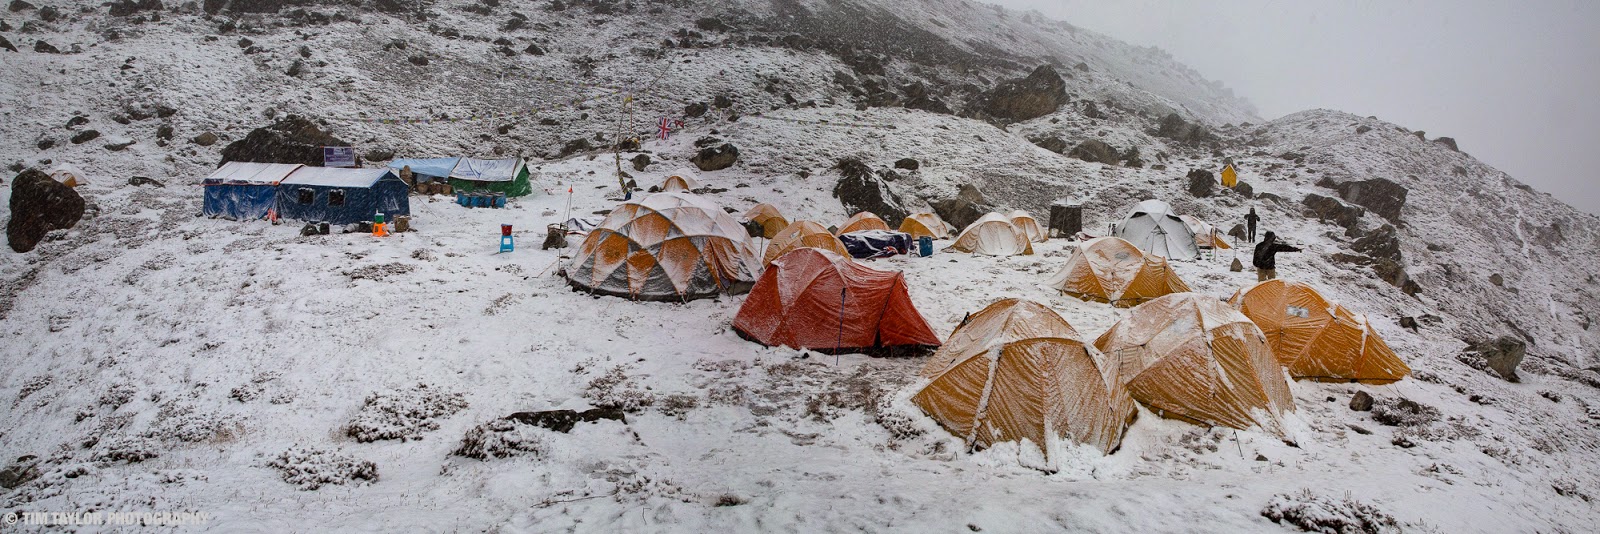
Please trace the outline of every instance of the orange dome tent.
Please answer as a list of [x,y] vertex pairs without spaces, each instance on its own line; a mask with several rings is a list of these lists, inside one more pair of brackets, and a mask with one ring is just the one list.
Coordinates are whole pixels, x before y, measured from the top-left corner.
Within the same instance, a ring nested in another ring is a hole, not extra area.
[[805,247],[812,247],[827,250],[843,256],[848,259],[851,255],[839,239],[819,224],[811,221],[794,221],[774,236],[766,249],[763,260],[763,265],[768,265],[775,259],[790,251]]
[[1390,383],[1404,378],[1411,370],[1386,344],[1364,317],[1328,300],[1306,283],[1280,280],[1269,280],[1235,293],[1229,302],[1261,328],[1272,347],[1277,361],[1287,368],[1291,377],[1325,381],[1355,381],[1375,383]]
[[922,369],[922,375],[932,380],[911,400],[947,429],[978,449],[1002,442],[1028,440],[1048,453],[1050,442],[1061,438],[1088,445],[1107,453],[1115,450],[1135,412],[1134,402],[1103,363],[1103,356],[1081,338],[1074,328],[1048,307],[1027,300],[1005,299],[989,305],[958,328]]
[[947,239],[950,233],[948,225],[934,213],[923,212],[911,215],[905,218],[899,227],[900,232],[910,234],[913,240],[926,236],[935,239]]
[[1112,236],[1092,239],[1072,248],[1071,254],[1062,270],[1048,281],[1048,285],[1074,297],[1089,301],[1106,302],[1119,307],[1130,307],[1163,295],[1191,291],[1170,267],[1165,258],[1145,254],[1127,241]]
[[851,232],[867,230],[891,230],[886,222],[876,215],[870,212],[863,211],[853,215],[842,224],[835,233],[837,235]]
[[743,219],[754,222],[761,225],[764,238],[771,239],[780,231],[787,227],[789,223],[781,214],[776,207],[766,203],[760,203],[743,213]]
[[589,233],[565,272],[571,286],[585,291],[640,300],[688,300],[746,292],[755,280],[756,263],[751,242],[743,227],[721,208],[697,195],[682,193],[654,193],[622,204]]
[[1159,415],[1197,423],[1243,429],[1255,426],[1280,437],[1287,437],[1282,421],[1284,413],[1294,411],[1294,402],[1285,376],[1260,329],[1241,313],[1214,298],[1193,293],[1175,293],[1140,304],[1094,343],[1106,356],[1111,375],[1120,377],[1132,397]]
[[1012,224],[1022,230],[1032,242],[1046,242],[1047,236],[1043,229],[1036,219],[1032,217],[1029,213],[1023,210],[1014,210],[1006,215]]
[[939,345],[938,337],[912,304],[903,274],[897,271],[880,271],[852,261],[847,256],[815,248],[798,248],[774,260],[752,289],[733,321],[733,328],[742,336],[767,346],[785,346],[829,352],[893,351],[909,349],[918,351]]
[[1219,249],[1231,249],[1232,247],[1227,241],[1225,235],[1220,232],[1212,225],[1195,217],[1188,215],[1179,215],[1179,219],[1185,224],[1194,235],[1198,247],[1202,249],[1212,248]]
[[690,192],[701,187],[694,174],[686,169],[681,169],[674,172],[665,179],[660,187],[660,192]]
[[990,213],[977,220],[962,231],[953,244],[945,249],[981,255],[1006,256],[1033,254],[1030,241],[1025,232],[1012,224],[1008,218],[997,213]]

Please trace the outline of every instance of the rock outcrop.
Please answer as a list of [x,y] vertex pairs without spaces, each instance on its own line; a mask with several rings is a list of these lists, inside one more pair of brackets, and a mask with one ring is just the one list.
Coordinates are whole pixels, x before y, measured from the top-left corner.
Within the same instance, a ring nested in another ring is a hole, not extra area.
[[290,116],[271,125],[253,130],[243,139],[229,144],[221,151],[223,163],[234,161],[269,163],[304,164],[310,166],[323,166],[323,147],[352,145],[323,130],[310,120],[297,116]]
[[884,176],[888,171],[876,172],[857,159],[847,158],[838,162],[834,168],[840,172],[841,176],[833,191],[833,196],[838,198],[847,212],[869,211],[879,216],[892,227],[897,227],[908,214],[903,201],[888,187]]
[[1049,65],[1042,65],[1025,77],[1003,81],[995,87],[977,96],[968,106],[965,115],[997,122],[1016,122],[1028,120],[1052,113],[1068,102],[1069,98],[1065,90],[1066,85],[1057,71]]
[[29,168],[14,178],[9,203],[11,214],[6,226],[7,242],[15,252],[28,252],[35,248],[48,232],[53,230],[71,228],[82,218],[86,207],[84,199],[70,187],[56,181],[43,172]]

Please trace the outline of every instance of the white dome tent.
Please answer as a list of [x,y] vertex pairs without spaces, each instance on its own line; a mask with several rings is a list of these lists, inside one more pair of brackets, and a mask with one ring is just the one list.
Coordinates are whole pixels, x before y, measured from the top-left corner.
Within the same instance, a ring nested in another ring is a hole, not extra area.
[[1113,236],[1123,239],[1150,254],[1176,260],[1196,260],[1200,255],[1193,232],[1172,210],[1167,203],[1154,199],[1138,202],[1114,229]]

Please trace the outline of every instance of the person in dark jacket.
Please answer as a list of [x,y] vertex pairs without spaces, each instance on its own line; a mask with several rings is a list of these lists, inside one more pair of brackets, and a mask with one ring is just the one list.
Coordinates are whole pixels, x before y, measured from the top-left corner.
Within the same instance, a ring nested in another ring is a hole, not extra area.
[[1261,217],[1256,212],[1255,208],[1251,207],[1249,212],[1245,218],[1247,225],[1248,238],[1252,244],[1256,241],[1256,232],[1257,224]]
[[1258,274],[1258,281],[1264,281],[1277,278],[1275,267],[1275,255],[1280,252],[1298,252],[1302,249],[1289,245],[1277,243],[1275,232],[1268,231],[1264,233],[1262,241],[1255,248],[1253,254],[1253,264]]

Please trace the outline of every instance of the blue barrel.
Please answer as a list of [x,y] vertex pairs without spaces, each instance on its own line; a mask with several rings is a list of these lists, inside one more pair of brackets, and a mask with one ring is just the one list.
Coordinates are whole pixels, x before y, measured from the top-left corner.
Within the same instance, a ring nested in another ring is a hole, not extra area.
[[490,196],[485,193],[475,193],[474,205],[477,207],[490,207]]
[[456,201],[458,205],[464,206],[468,206],[466,199],[466,192],[457,190],[456,193]]
[[919,256],[927,257],[933,255],[933,241],[931,237],[927,236],[923,236],[918,239]]
[[494,197],[494,207],[499,208],[504,208],[506,204],[507,196],[505,193],[496,193]]

